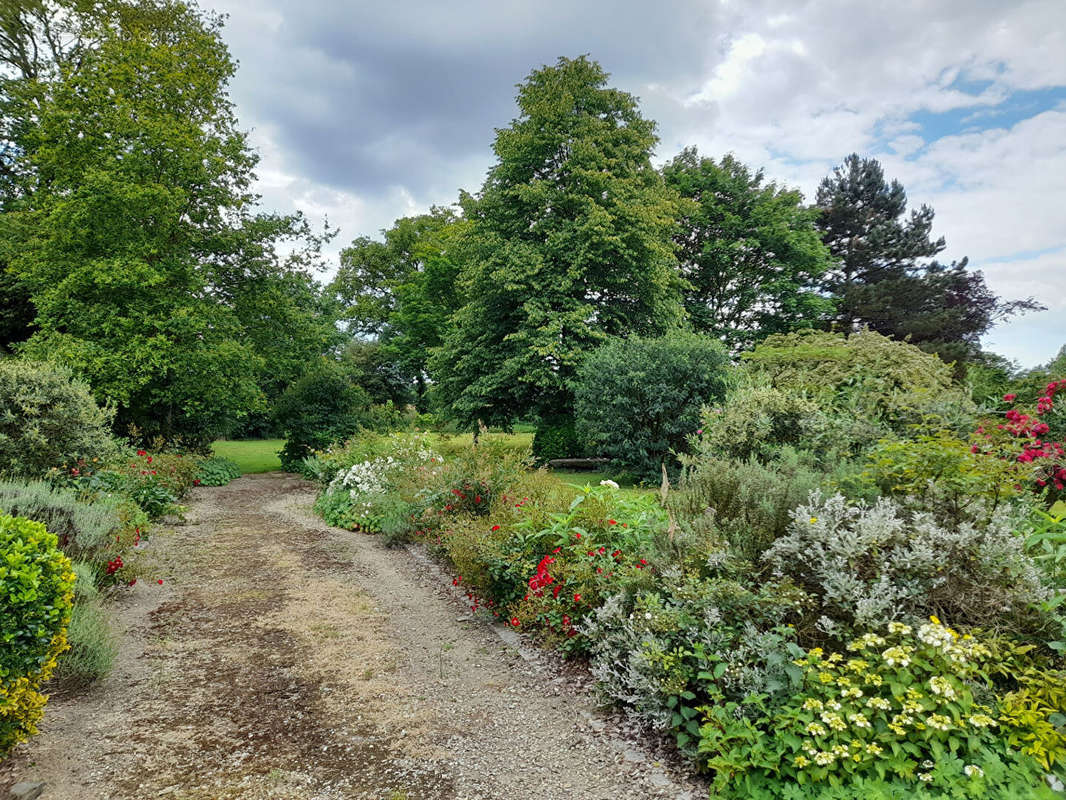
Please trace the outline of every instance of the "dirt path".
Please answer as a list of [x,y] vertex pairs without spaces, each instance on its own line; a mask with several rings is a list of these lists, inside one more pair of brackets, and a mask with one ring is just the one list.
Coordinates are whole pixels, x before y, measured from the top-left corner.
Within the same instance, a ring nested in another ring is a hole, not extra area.
[[185,525],[155,534],[151,549],[163,567],[164,585],[135,586],[115,607],[124,642],[116,668],[106,682],[80,697],[51,699],[39,736],[0,766],[0,798],[15,780],[46,781],[43,800],[275,798],[289,800],[348,798],[387,800],[551,798],[602,799],[699,796],[701,790],[669,776],[648,753],[625,743],[612,722],[596,715],[592,699],[483,621],[471,619],[442,573],[415,552],[385,549],[376,538],[330,528],[310,514],[311,487],[291,476],[272,474],[242,478],[227,487],[197,490]]

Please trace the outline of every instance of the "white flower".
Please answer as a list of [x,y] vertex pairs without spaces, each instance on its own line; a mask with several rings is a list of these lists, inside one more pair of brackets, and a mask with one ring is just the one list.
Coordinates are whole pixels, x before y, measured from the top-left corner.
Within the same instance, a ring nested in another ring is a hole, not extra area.
[[968,777],[983,776],[983,771],[980,767],[970,764],[972,765],[966,765],[963,770]]
[[614,480],[602,480],[599,485],[611,488],[616,490],[619,489],[619,484],[613,481]]

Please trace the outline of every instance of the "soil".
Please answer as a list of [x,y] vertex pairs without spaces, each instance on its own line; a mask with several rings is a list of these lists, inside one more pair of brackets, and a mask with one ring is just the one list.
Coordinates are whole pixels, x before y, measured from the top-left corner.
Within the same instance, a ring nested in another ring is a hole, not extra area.
[[549,656],[532,651],[512,630],[471,613],[449,577],[417,548],[387,549],[374,537],[328,527],[310,511],[314,488],[292,475],[274,473],[241,478],[225,487],[196,489],[184,523],[155,532],[149,550],[164,583],[142,581],[121,593],[112,607],[122,643],[115,669],[103,682],[77,695],[51,697],[39,734],[0,765],[0,798],[17,781],[45,781],[44,800],[144,799],[225,800],[230,798],[422,800],[694,798],[707,792],[671,767],[662,752],[645,749],[619,720],[600,711],[579,670],[561,670]]

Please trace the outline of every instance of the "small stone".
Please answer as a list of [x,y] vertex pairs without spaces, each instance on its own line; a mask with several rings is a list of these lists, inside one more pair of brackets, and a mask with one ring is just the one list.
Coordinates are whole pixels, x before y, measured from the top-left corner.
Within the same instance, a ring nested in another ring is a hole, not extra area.
[[10,797],[14,800],[35,800],[40,797],[44,790],[45,786],[45,782],[20,782],[11,787],[10,792]]

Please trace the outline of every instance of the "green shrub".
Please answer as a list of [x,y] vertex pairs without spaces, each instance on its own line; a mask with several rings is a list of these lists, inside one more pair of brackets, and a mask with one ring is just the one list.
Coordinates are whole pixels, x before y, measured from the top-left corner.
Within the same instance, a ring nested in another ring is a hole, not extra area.
[[677,473],[677,462],[672,453],[686,451],[688,439],[699,428],[700,406],[721,399],[725,393],[729,374],[729,358],[721,344],[713,338],[686,333],[675,333],[659,339],[634,338],[610,340],[586,356],[578,372],[575,394],[575,416],[578,432],[593,453],[613,459],[618,468],[632,472],[643,479],[658,482],[664,462],[670,472]]
[[0,473],[39,478],[51,469],[74,463],[80,458],[99,462],[108,458],[118,450],[110,434],[112,412],[98,407],[87,384],[74,378],[67,369],[49,364],[6,358],[0,360]]
[[684,460],[686,467],[678,490],[670,496],[670,506],[682,524],[712,512],[714,530],[728,542],[735,554],[758,566],[762,555],[791,526],[795,508],[807,501],[812,490],[826,486],[829,479],[826,474],[807,465],[797,452],[787,448],[780,451],[778,459],[766,464],[752,458],[746,461],[709,457],[689,457]]
[[540,422],[537,426],[532,445],[532,454],[536,463],[542,464],[555,459],[581,457],[584,451],[579,441],[574,420],[570,417],[550,417]]
[[59,549],[57,538],[40,523],[0,513],[0,551],[3,555],[4,567],[0,571],[0,735],[0,756],[6,754],[14,745],[36,733],[36,723],[41,718],[47,698],[39,692],[41,685],[51,677],[57,658],[67,647],[66,631],[70,621],[75,576],[69,560]]
[[203,461],[199,466],[194,483],[205,486],[223,486],[243,475],[241,468],[232,460],[218,456],[214,456]]
[[360,388],[352,384],[343,369],[334,362],[322,360],[302,377],[287,388],[278,400],[274,412],[275,423],[287,442],[280,454],[283,469],[297,472],[302,461],[315,450],[322,449],[333,443],[346,440],[360,430],[368,420],[369,396]]
[[1032,798],[1057,796],[1045,786],[1038,761],[1010,745],[1002,729],[999,699],[980,685],[989,683],[996,667],[991,650],[976,638],[960,636],[935,620],[918,628],[892,622],[883,633],[868,633],[848,643],[846,656],[813,650],[796,662],[803,670],[802,686],[783,707],[752,719],[743,709],[760,706],[759,698],[709,707],[700,732],[700,751],[716,777],[713,793],[730,798],[858,797],[855,793],[833,793],[834,786],[853,792],[860,785],[877,797]]
[[844,415],[897,435],[907,436],[918,426],[936,429],[969,430],[975,408],[965,388],[953,383],[951,367],[916,347],[866,331],[845,338],[841,335],[806,331],[797,333],[769,336],[753,351],[744,355],[744,375],[749,386],[773,388],[805,397],[826,413]]
[[699,709],[711,703],[737,702],[750,695],[758,695],[773,703],[784,703],[798,687],[801,670],[791,662],[804,652],[795,644],[795,634],[786,622],[795,614],[799,598],[784,585],[753,585],[743,573],[730,569],[727,561],[718,561],[711,575],[668,573],[647,585],[612,596],[595,611],[585,629],[590,645],[590,668],[602,693],[611,701],[626,705],[640,722],[658,732],[670,734],[684,754],[695,758],[699,741]]
[[945,430],[904,440],[883,440],[870,451],[863,477],[878,487],[883,494],[898,496],[901,502],[914,510],[928,510],[945,522],[957,524],[973,519],[974,512],[983,515],[985,523],[996,509],[1021,493],[1020,486],[1026,474],[1026,467],[1015,459],[994,458],[974,450],[973,445]]
[[92,565],[94,583],[105,579],[107,563],[124,554],[138,541],[147,529],[148,517],[134,502],[123,497],[98,493],[80,494],[73,488],[59,488],[42,481],[24,482],[0,482],[0,511],[41,523],[57,537],[60,546],[70,558]]

